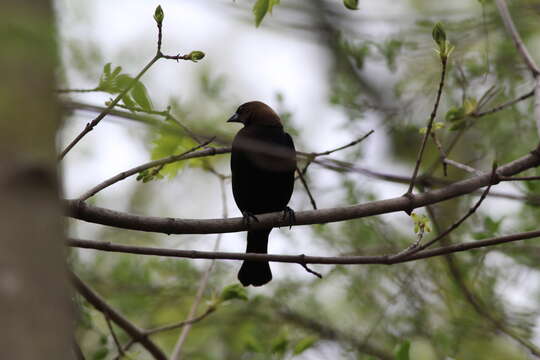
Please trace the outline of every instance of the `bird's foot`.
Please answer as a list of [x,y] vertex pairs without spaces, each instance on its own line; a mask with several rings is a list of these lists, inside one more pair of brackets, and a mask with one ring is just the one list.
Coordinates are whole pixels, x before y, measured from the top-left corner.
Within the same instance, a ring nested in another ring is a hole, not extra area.
[[283,211],[282,221],[286,221],[289,226],[289,229],[291,229],[293,225],[294,225],[296,221],[295,212],[289,207],[287,205]]
[[243,218],[243,222],[245,226],[249,229],[251,225],[251,221],[254,220],[255,222],[259,222],[258,218],[252,213],[248,211],[244,211],[242,212]]

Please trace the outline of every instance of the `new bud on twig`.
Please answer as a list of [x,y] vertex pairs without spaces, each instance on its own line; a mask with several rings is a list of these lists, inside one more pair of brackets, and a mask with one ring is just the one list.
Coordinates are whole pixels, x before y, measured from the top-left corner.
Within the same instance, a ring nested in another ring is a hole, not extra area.
[[193,51],[187,56],[189,56],[189,60],[196,62],[204,58],[205,57],[205,53],[201,51]]
[[343,0],[344,5],[347,9],[352,10],[358,10],[358,0]]
[[435,24],[432,32],[432,36],[433,40],[437,43],[438,47],[436,51],[439,55],[444,62],[453,50],[454,46],[451,45],[449,41],[446,40],[446,34],[440,22]]
[[433,39],[439,46],[440,47],[445,45],[446,39],[446,34],[440,22],[439,22],[437,23],[436,23],[433,29],[432,34]]
[[154,16],[153,16],[157,24],[160,25],[162,24],[164,17],[164,13],[160,5],[158,5],[155,10]]

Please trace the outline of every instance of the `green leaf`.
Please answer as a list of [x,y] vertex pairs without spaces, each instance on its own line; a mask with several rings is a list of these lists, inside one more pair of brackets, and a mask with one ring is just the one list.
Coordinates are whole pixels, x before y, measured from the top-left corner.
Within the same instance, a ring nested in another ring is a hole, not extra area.
[[280,355],[284,355],[287,350],[289,344],[289,340],[287,338],[286,334],[282,333],[272,340],[271,347],[271,353]]
[[103,70],[103,74],[107,75],[105,76],[110,76],[111,72],[111,64],[110,62],[105,64]]
[[262,344],[255,338],[253,336],[249,336],[246,340],[244,346],[245,349],[250,352],[257,353],[262,353],[264,352],[264,348]]
[[222,291],[219,297],[220,301],[227,301],[235,299],[244,300],[248,300],[247,294],[247,290],[242,286],[239,284],[233,284],[225,287]]
[[124,74],[120,74],[113,79],[112,80],[112,87],[111,91],[114,93],[119,93],[129,86],[133,79],[130,75]]
[[318,338],[314,336],[310,336],[305,338],[304,338],[298,342],[295,346],[293,350],[293,355],[298,355],[302,353],[306,350],[314,345],[318,340]]
[[148,95],[146,88],[142,82],[138,81],[134,84],[134,85],[130,91],[130,93],[136,103],[143,109],[148,111],[152,110],[152,106],[151,101]]
[[114,70],[111,75],[111,78],[113,78],[120,74],[122,69],[122,67],[120,66],[116,66]]
[[[151,158],[154,160],[181,153],[195,146],[196,144],[194,140],[178,131],[173,132],[164,127],[159,127],[155,136],[152,141]],[[197,166],[201,167],[204,165],[205,158],[195,158],[193,159],[180,161],[168,164],[161,170],[161,174],[166,175],[172,178],[177,175],[179,171],[189,164],[191,166]]]
[[155,20],[158,25],[161,25],[164,18],[164,13],[160,5],[158,5],[155,10],[154,16],[153,16]]
[[102,347],[93,354],[92,359],[93,360],[101,360],[106,358],[109,352],[107,348],[106,347]]
[[271,13],[274,6],[279,4],[280,0],[257,0],[253,7],[252,11],[255,17],[255,21],[256,27],[259,27],[266,14],[269,12]]
[[344,5],[347,9],[352,10],[358,10],[358,0],[343,0]]
[[409,354],[410,348],[410,341],[406,340],[404,342],[399,345],[395,351],[395,360],[410,360]]
[[[122,97],[122,101],[126,107],[131,108],[135,108],[136,106],[136,105],[133,99],[131,98],[130,94],[126,94]],[[134,112],[133,110],[130,111]]]

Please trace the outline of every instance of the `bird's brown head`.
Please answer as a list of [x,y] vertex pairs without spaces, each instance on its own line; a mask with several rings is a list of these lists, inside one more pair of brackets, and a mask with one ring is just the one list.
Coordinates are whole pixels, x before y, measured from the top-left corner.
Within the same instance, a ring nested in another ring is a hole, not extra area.
[[256,125],[269,126],[282,127],[282,125],[279,117],[272,108],[260,101],[250,101],[239,106],[235,114],[226,122],[238,122],[244,124],[244,126]]

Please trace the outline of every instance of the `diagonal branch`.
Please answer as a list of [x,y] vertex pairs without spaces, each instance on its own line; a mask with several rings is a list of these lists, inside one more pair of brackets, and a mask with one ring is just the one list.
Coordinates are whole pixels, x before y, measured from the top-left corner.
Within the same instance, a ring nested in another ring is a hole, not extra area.
[[146,72],[153,64],[161,58],[160,54],[156,54],[145,66],[137,75],[135,78],[133,78],[123,91],[114,98],[109,104],[106,109],[102,111],[99,115],[90,122],[86,124],[83,130],[78,134],[76,138],[71,141],[61,153],[59,156],[59,160],[62,160],[73,147],[88,133],[93,130],[93,128],[99,124],[99,123],[114,107],[132,88]]
[[495,2],[502,20],[504,24],[506,29],[512,38],[515,46],[519,53],[522,57],[527,66],[532,72],[535,77],[540,74],[540,70],[524,44],[522,39],[515,26],[509,11],[505,0],[495,0]]
[[71,273],[71,278],[76,290],[91,304],[98,310],[115,323],[134,339],[139,341],[144,348],[157,360],[167,360],[167,358],[160,348],[157,347],[155,343],[146,337],[143,330],[141,330],[103,300],[100,296],[73,273]]

